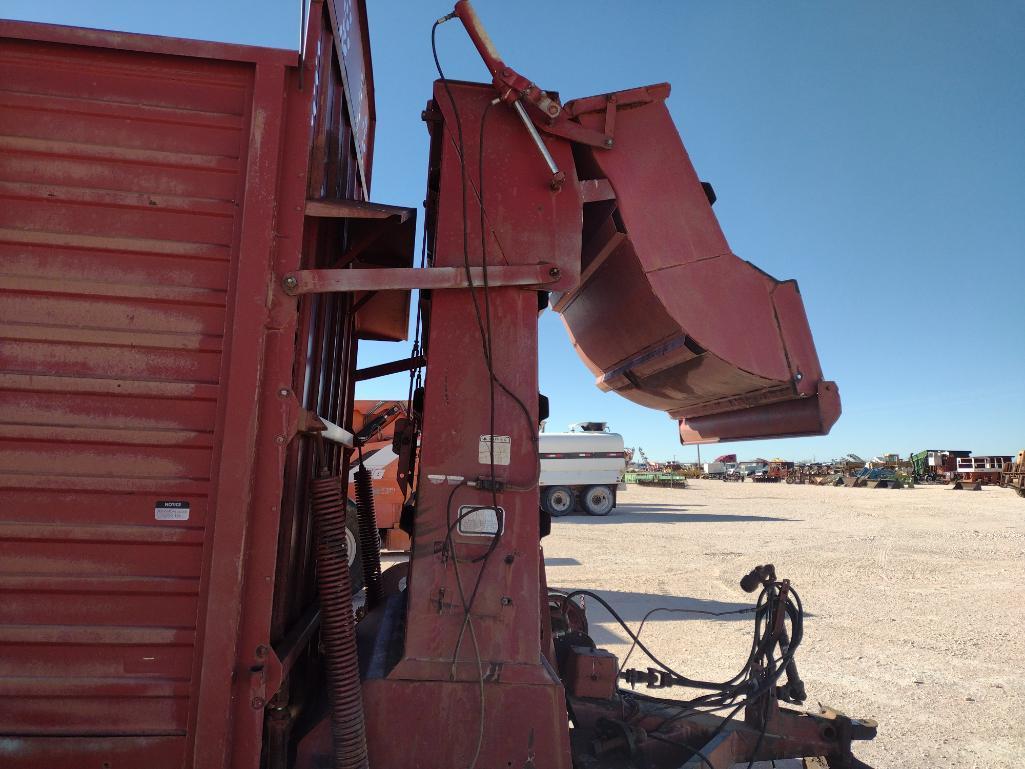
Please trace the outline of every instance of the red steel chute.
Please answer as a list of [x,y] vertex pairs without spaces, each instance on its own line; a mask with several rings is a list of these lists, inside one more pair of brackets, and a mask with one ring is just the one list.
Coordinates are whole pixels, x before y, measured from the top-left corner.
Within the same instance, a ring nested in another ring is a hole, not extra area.
[[827,433],[841,412],[836,384],[824,380],[796,281],[778,281],[732,253],[713,212],[709,194],[698,178],[665,104],[668,84],[623,93],[580,100],[565,106],[582,125],[595,128],[606,122],[610,100],[620,103],[614,122],[614,148],[579,147],[576,153],[578,175],[608,180],[616,199],[585,205],[582,280],[579,288],[555,302],[582,358],[596,376],[598,387],[679,418],[681,442],[690,443]]

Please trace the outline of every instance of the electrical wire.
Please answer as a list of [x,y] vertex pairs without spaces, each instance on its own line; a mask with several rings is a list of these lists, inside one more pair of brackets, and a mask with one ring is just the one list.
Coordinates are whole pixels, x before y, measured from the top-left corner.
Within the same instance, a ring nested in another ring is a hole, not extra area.
[[[458,591],[464,611],[464,617],[453,654],[450,670],[450,676],[454,680],[456,672],[456,660],[464,631],[468,628],[477,666],[479,689],[479,699],[480,705],[478,738],[474,754],[470,764],[470,769],[475,767],[480,755],[483,744],[486,704],[486,696],[483,665],[481,653],[474,626],[471,620],[469,609],[458,567],[458,561],[453,552],[453,568]],[[450,543],[451,532],[460,520],[473,512],[468,511],[457,518],[456,522],[449,524],[446,542]],[[454,487],[449,499],[449,507],[456,491],[461,485]]]
[[[674,610],[681,613],[697,613],[716,616],[725,614],[755,611],[755,623],[751,652],[741,673],[723,684],[731,684],[728,688],[698,697],[684,703],[648,696],[634,692],[624,692],[624,696],[644,699],[682,708],[679,712],[663,720],[656,730],[649,731],[648,735],[657,740],[678,746],[707,762],[707,758],[690,746],[659,733],[678,720],[725,710],[730,711],[706,740],[710,742],[722,732],[742,709],[761,700],[764,704],[761,732],[753,750],[748,769],[752,767],[767,731],[767,718],[771,692],[793,658],[803,636],[803,607],[799,595],[788,585],[789,596],[783,603],[784,621],[789,620],[791,629],[791,640],[778,660],[772,652],[777,643],[783,648],[780,634],[773,631],[770,623],[780,599],[778,592],[781,585],[774,582],[764,585],[755,607],[731,612],[709,612],[702,610]],[[599,596],[589,591],[576,591],[563,596],[564,601],[578,594],[590,595],[606,608],[634,641],[631,652],[638,647],[654,662],[665,670],[667,666],[651,654],[639,639],[645,621],[656,611],[666,611],[666,607],[658,607],[647,612],[635,634],[617,613]],[[751,674],[757,659],[764,659],[766,673],[762,681],[755,687]],[[735,702],[742,695],[743,701]],[[667,669],[675,677],[679,675]]]
[[[422,351],[421,334],[423,323],[423,296],[421,291],[418,296],[413,341],[410,356],[410,360],[416,360]],[[406,415],[412,415],[412,403],[414,391],[422,384],[422,365],[417,365],[410,369],[410,379],[407,400]],[[426,265],[427,218],[425,215],[424,219],[421,240],[420,269],[424,269]]]
[[[515,402],[524,415],[537,457],[538,475],[540,470],[537,429],[530,411],[520,398],[504,383],[494,370],[492,354],[492,342],[490,312],[490,287],[488,283],[487,238],[488,231],[497,238],[491,228],[485,226],[486,220],[483,185],[483,160],[485,145],[486,118],[495,101],[489,102],[482,113],[478,149],[478,195],[481,243],[482,294],[484,303],[483,317],[472,277],[469,256],[469,241],[467,193],[467,176],[464,139],[461,117],[447,78],[444,74],[437,51],[436,30],[442,20],[437,20],[432,27],[431,40],[434,63],[451,109],[456,130],[456,149],[460,167],[461,205],[463,227],[462,242],[464,272],[468,283],[476,321],[481,338],[482,349],[490,380],[489,385],[493,411],[494,393],[492,389],[496,386]],[[518,488],[517,490],[531,490],[531,486]]]
[[[432,24],[431,41],[432,54],[438,74],[450,103],[454,115],[458,146],[457,151],[460,169],[463,259],[465,273],[481,340],[482,350],[491,383],[491,400],[493,404],[493,373],[490,354],[490,338],[483,322],[470,270],[467,218],[466,173],[462,126],[455,100],[441,66],[437,51],[436,32],[443,20],[439,19]],[[453,654],[453,671],[464,631],[468,627],[473,642],[478,671],[480,706],[478,737],[474,753],[469,763],[469,769],[475,769],[482,750],[485,730],[486,707],[483,665],[471,617],[471,605],[466,600],[458,567],[458,559],[453,555],[453,567],[463,609],[463,620]],[[490,442],[490,454],[492,477],[494,477],[494,434],[492,430]],[[451,503],[456,491],[460,486],[456,486],[450,494],[446,510],[446,517],[451,516]],[[487,562],[485,557],[478,573],[477,583],[479,583]],[[450,538],[453,525],[450,521],[446,541]]]
[[[516,400],[531,423],[529,412],[522,403],[496,376],[492,356],[492,337],[489,286],[487,280],[487,262],[483,231],[481,257],[485,311],[483,320],[472,276],[469,257],[469,236],[467,202],[467,176],[462,124],[457,105],[438,58],[436,37],[437,27],[451,16],[433,22],[431,33],[432,54],[436,68],[452,110],[456,129],[457,151],[460,169],[463,262],[465,274],[481,341],[482,351],[489,381],[489,452],[490,486],[492,505],[498,525],[488,549],[479,560],[480,566],[470,598],[466,598],[458,568],[458,557],[452,552],[453,566],[463,608],[464,617],[453,653],[453,669],[464,633],[468,628],[473,642],[478,668],[480,687],[480,715],[477,745],[469,767],[475,769],[483,745],[486,710],[483,666],[472,620],[472,607],[478,593],[489,558],[496,548],[504,530],[501,509],[499,505],[495,464],[495,389],[496,383]],[[451,519],[451,504],[458,486],[450,494],[446,508],[446,518]],[[451,549],[451,534],[456,523],[450,523],[446,538],[447,546]],[[481,125],[481,150],[484,142],[484,122],[482,118]],[[482,198],[479,202],[482,222],[484,217]],[[482,508],[466,510],[467,515]],[[483,177],[482,164],[478,174]],[[485,118],[490,104],[483,114]]]
[[598,594],[588,590],[576,590],[566,594],[563,600],[567,601],[578,595],[585,595],[591,597],[603,606],[613,617],[633,641],[655,664],[674,677],[674,684],[686,686],[693,688],[715,690],[726,690],[731,688],[730,682],[718,683],[698,680],[689,678],[677,672],[659,659],[654,653],[649,650],[613,607]]
[[[463,256],[464,271],[468,284],[482,346],[482,351],[489,378],[489,426],[490,432],[489,451],[490,487],[494,511],[500,515],[494,453],[495,419],[495,385],[515,402],[526,420],[535,459],[535,471],[533,480],[527,485],[504,484],[505,488],[515,491],[530,491],[537,487],[540,475],[539,440],[535,421],[526,405],[498,376],[494,369],[490,298],[490,287],[488,283],[487,233],[483,186],[483,162],[487,116],[498,100],[492,100],[486,105],[481,117],[478,153],[478,201],[479,205],[484,312],[482,316],[470,269],[467,218],[467,177],[462,120],[448,81],[444,74],[437,51],[436,28],[449,17],[434,22],[431,34],[432,53],[437,71],[452,110],[456,130],[457,152],[460,168]],[[468,611],[472,608],[483,572],[482,566],[469,602]],[[495,548],[502,533],[501,526],[494,541],[484,557],[484,562]]]
[[[756,607],[746,607],[742,609],[718,612],[704,610],[677,608],[657,607],[650,610],[645,614],[640,623],[636,632],[638,639],[642,633],[648,619],[654,614],[659,612],[672,613],[694,614],[718,617],[739,614],[751,613],[756,611]],[[636,648],[636,641],[634,641],[620,665],[619,672],[621,672],[625,669],[626,665]]]
[[[478,177],[477,190],[479,205],[479,228],[481,240],[482,273],[485,289],[484,293],[487,327],[490,335],[490,308],[487,272],[487,238],[488,232],[498,238],[492,227],[486,227],[486,216],[483,163],[485,152],[486,123],[492,107],[501,101],[495,98],[486,105],[481,117],[478,150]],[[536,472],[534,481],[530,486],[508,487],[518,491],[529,491],[538,486],[540,479],[540,457],[538,428],[528,409],[521,399],[499,379],[492,369],[489,373],[492,378],[492,387],[496,384],[515,402],[525,417],[535,456]],[[492,389],[492,417],[494,406],[493,393]]]
[[[715,730],[706,739],[706,744],[718,736],[743,708],[763,700],[762,726],[747,768],[752,768],[767,732],[771,692],[791,661],[803,635],[803,606],[797,593],[788,584],[788,593],[794,597],[792,602],[789,597],[782,603],[786,618],[790,620],[792,636],[785,653],[777,660],[771,652],[780,639],[780,635],[772,631],[768,621],[762,629],[762,620],[774,616],[776,605],[779,599],[777,582],[764,586],[759,598],[753,646],[755,652],[747,667],[747,678],[750,683],[750,672],[755,661],[759,658],[765,658],[766,674],[762,682],[726,715]],[[662,731],[671,723],[703,713],[726,709],[727,706],[705,710],[686,710],[666,719],[657,727]],[[669,739],[652,731],[648,736],[678,745],[682,748],[692,750],[689,746]]]
[[762,727],[755,745],[752,751],[750,759],[746,769],[752,769],[754,762],[766,735],[768,727],[769,703],[769,698],[766,693],[763,697],[764,703],[762,717]]
[[[431,34],[432,54],[436,68],[452,110],[456,130],[457,152],[460,168],[463,265],[481,341],[483,355],[489,378],[489,462],[492,502],[497,517],[499,513],[494,453],[495,419],[495,386],[497,378],[493,368],[489,286],[487,282],[487,270],[486,253],[482,251],[483,294],[485,307],[485,315],[483,319],[472,276],[469,255],[469,239],[467,195],[467,176],[462,122],[457,105],[439,59],[436,38],[437,28],[443,20],[433,22]],[[484,564],[497,545],[503,528],[499,527],[492,543],[483,559]],[[468,615],[472,609],[472,601],[476,595],[484,569],[482,565],[469,605],[465,608]],[[481,215],[483,218],[483,204],[481,200]],[[448,500],[451,505],[452,494]],[[483,136],[483,120],[481,130]]]

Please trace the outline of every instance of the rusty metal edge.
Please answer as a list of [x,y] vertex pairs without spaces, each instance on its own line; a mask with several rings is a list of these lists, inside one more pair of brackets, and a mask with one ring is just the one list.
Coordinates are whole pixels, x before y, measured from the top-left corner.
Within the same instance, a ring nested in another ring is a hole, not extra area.
[[267,65],[296,66],[298,62],[299,52],[285,49],[179,38],[32,22],[0,19],[0,37],[63,44],[189,57],[244,62]]

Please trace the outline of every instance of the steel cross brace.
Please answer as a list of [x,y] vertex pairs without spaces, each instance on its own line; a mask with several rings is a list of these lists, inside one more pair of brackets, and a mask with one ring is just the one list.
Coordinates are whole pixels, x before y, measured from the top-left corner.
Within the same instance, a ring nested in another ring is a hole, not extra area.
[[[484,286],[484,270],[479,267],[469,267],[469,281],[466,267],[433,267],[429,268],[373,268],[300,270],[286,274],[282,281],[283,290],[290,295],[317,293],[427,289],[461,289]],[[559,281],[561,270],[550,262],[520,266],[495,266],[487,268],[487,286],[492,287],[541,287]]]

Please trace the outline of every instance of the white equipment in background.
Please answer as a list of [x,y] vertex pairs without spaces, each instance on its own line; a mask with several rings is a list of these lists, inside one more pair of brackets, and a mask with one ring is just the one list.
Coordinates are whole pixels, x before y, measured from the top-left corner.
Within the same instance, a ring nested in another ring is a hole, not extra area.
[[591,515],[601,516],[608,515],[616,505],[616,493],[626,489],[623,480],[626,465],[623,436],[608,431],[604,422],[585,422],[572,425],[568,433],[543,433],[539,434],[541,505],[553,518],[566,515],[580,509]]

